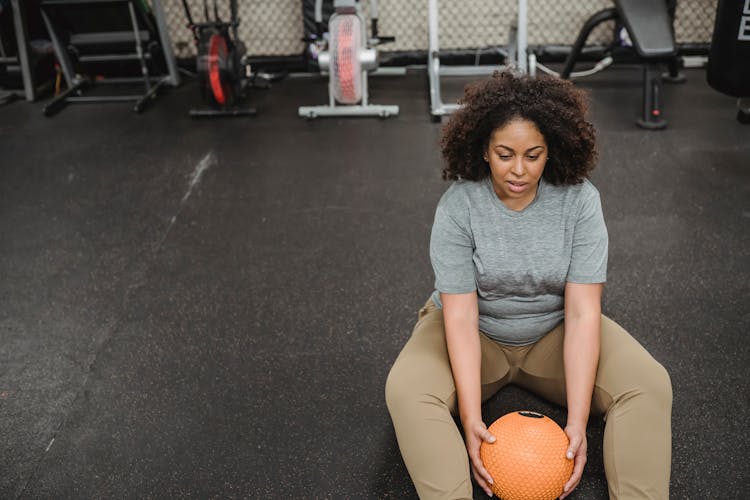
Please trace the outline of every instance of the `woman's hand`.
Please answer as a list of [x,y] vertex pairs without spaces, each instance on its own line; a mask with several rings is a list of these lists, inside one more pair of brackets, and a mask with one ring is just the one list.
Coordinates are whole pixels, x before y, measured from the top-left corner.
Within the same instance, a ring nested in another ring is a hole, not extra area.
[[561,500],[567,496],[576,488],[580,481],[587,459],[587,444],[585,428],[580,426],[567,425],[565,431],[570,443],[567,452],[567,459],[574,459],[574,467],[570,478],[564,487],[563,494],[558,498]]
[[474,477],[479,486],[491,497],[493,494],[490,486],[494,481],[483,465],[480,455],[480,447],[482,442],[493,443],[497,440],[488,430],[483,421],[480,420],[464,423],[465,441]]

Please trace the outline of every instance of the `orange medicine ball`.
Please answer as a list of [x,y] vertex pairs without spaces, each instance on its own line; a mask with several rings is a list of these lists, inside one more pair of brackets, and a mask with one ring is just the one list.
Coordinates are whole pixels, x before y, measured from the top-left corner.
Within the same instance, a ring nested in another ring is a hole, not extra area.
[[566,454],[569,442],[566,434],[553,420],[539,413],[528,411],[520,411],[507,414],[498,419],[489,427],[489,431],[497,438],[493,444],[482,442],[480,449],[480,455],[485,467],[493,478],[492,491],[503,500],[555,500],[562,494],[564,486],[572,474],[573,460],[567,459]]

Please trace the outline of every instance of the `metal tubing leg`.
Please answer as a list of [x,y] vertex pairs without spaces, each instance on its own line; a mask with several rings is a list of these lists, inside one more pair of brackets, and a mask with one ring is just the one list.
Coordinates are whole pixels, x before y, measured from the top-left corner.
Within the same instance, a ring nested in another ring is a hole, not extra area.
[[147,95],[150,93],[151,89],[149,78],[148,68],[145,60],[139,31],[140,31],[132,2],[128,2],[129,12],[134,36],[136,53],[140,64],[145,90]]
[[298,113],[300,117],[312,119],[320,117],[341,117],[345,116],[352,117],[375,117],[386,118],[399,115],[399,107],[396,105],[377,105],[371,104],[366,106],[358,105],[315,106],[299,106]]
[[47,14],[43,8],[42,8],[41,12],[43,20],[52,41],[56,58],[65,79],[68,88],[76,87],[81,81],[76,75],[66,47],[62,42]]
[[36,96],[36,85],[30,60],[28,39],[28,35],[26,27],[26,17],[21,4],[20,0],[12,0],[11,5],[13,16],[16,38],[18,54],[18,60],[21,70],[26,100],[30,102],[35,100]]
[[430,97],[430,113],[433,121],[439,121],[441,116],[449,114],[460,107],[456,104],[446,104],[442,102],[440,79],[441,75],[470,76],[489,75],[495,71],[514,66],[519,72],[527,73],[529,68],[528,55],[528,0],[518,0],[518,9],[517,18],[510,31],[508,43],[508,54],[505,67],[499,66],[488,67],[476,66],[455,66],[441,68],[440,62],[439,39],[439,25],[438,0],[428,0],[428,28],[429,42],[427,60],[427,67]]
[[667,121],[662,117],[661,106],[661,96],[662,86],[660,65],[655,63],[645,64],[643,71],[643,115],[636,122],[639,127],[650,130],[657,130],[664,129],[667,125]]
[[158,92],[165,86],[169,85],[169,80],[167,76],[161,80],[155,85],[150,88],[147,93],[137,100],[133,110],[137,113],[139,113],[145,110],[146,106],[157,97]]
[[89,80],[80,80],[56,97],[43,108],[43,112],[45,116],[50,117],[52,116],[64,108],[68,101],[69,97],[74,94],[77,94],[89,84]]
[[527,0],[518,0],[517,43],[517,58],[516,62],[518,70],[524,74],[528,73],[527,47],[528,47],[527,31],[528,25],[528,4]]
[[161,0],[152,0],[152,11],[156,20],[160,39],[160,48],[165,59],[168,71],[168,78],[167,83],[174,87],[180,86],[180,77],[172,46],[172,42],[169,34],[169,30],[164,9]]
[[439,43],[438,36],[439,31],[438,22],[438,7],[437,0],[429,0],[428,7],[428,21],[429,41],[427,67],[428,73],[430,92],[430,111],[432,116],[436,116],[439,120],[440,115],[444,114],[440,90],[440,79]]

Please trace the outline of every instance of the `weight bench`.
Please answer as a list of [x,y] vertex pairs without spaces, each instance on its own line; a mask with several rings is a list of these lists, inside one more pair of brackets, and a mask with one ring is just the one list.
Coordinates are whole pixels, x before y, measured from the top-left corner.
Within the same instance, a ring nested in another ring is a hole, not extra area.
[[[41,4],[42,15],[52,41],[56,56],[68,89],[52,100],[44,109],[45,115],[50,116],[62,109],[67,103],[90,103],[135,101],[134,111],[141,112],[165,85],[178,86],[180,81],[168,31],[164,11],[160,0],[154,0],[152,9],[144,0],[44,0]],[[144,91],[138,94],[83,95],[85,91],[99,84],[142,84]],[[90,75],[116,66],[122,73],[126,66],[138,63],[139,68],[132,68],[141,75],[108,78]],[[161,75],[151,76],[158,71]]]
[[577,60],[580,56],[588,37],[594,28],[603,22],[611,20],[620,21],[627,30],[639,60],[643,61],[643,94],[642,115],[636,122],[639,127],[652,130],[666,128],[667,122],[662,115],[661,106],[662,81],[661,66],[665,63],[673,62],[676,54],[672,24],[668,11],[667,1],[662,0],[614,0],[615,7],[604,9],[596,13],[587,20],[577,38],[561,72],[561,77],[568,79]]

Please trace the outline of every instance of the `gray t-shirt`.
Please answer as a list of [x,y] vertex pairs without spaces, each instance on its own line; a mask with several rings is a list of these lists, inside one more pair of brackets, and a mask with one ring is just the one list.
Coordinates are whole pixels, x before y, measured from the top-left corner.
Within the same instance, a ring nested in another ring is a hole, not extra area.
[[457,181],[444,193],[437,206],[430,244],[430,256],[436,279],[433,300],[441,307],[439,292],[457,294],[478,291],[479,329],[495,341],[510,345],[523,345],[536,342],[564,319],[564,291],[566,282],[581,283],[605,283],[608,252],[608,237],[597,189],[588,181],[578,185],[555,186],[541,178],[534,201],[520,212],[512,211],[498,198],[489,177],[481,181]]

